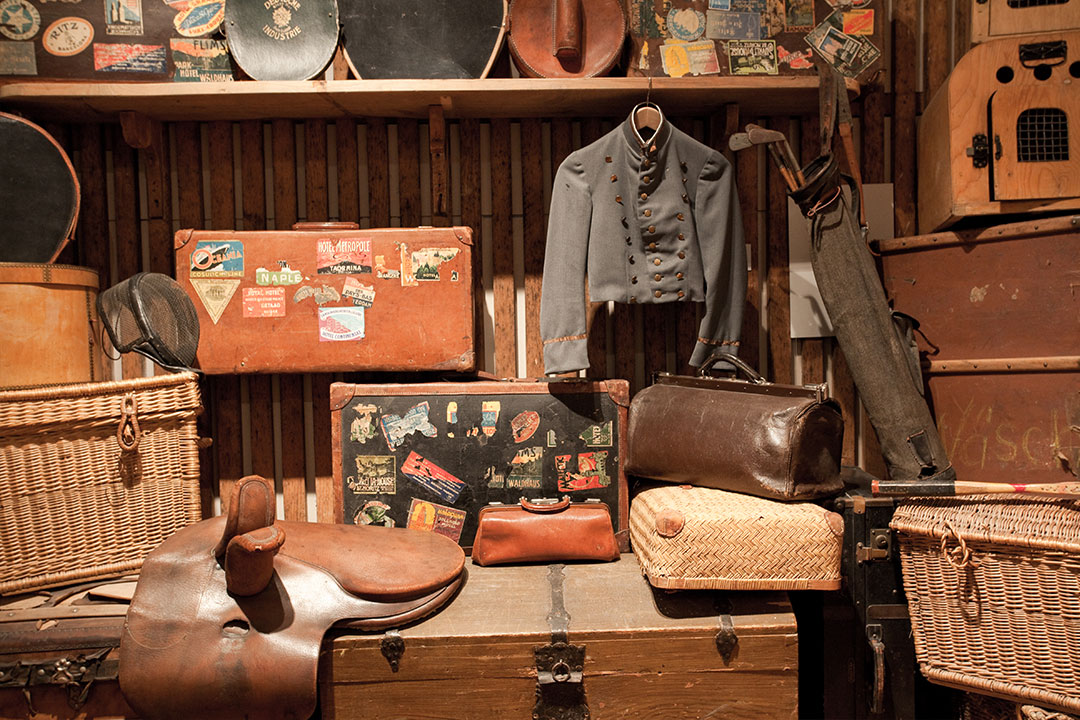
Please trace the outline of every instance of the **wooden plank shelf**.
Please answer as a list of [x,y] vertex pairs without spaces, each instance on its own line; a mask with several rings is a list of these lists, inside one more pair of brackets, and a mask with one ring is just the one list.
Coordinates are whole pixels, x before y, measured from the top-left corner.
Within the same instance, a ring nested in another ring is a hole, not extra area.
[[[243,81],[223,83],[145,83],[17,82],[0,85],[0,109],[71,122],[115,121],[122,112],[135,112],[160,121],[246,120],[276,118],[341,118],[349,116],[427,118],[430,105],[441,106],[447,118],[486,117],[576,117],[620,115],[648,97],[663,106],[669,115],[712,113],[731,103],[738,104],[745,117],[809,114],[817,110],[818,77],[773,77],[528,79],[403,80],[352,80],[295,82]],[[849,80],[849,92],[858,93],[858,84]]]

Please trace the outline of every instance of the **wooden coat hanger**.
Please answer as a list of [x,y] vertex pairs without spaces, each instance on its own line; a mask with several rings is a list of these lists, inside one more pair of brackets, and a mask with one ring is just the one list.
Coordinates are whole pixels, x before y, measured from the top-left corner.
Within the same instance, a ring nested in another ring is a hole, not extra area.
[[651,101],[652,78],[649,77],[647,95],[645,101],[636,105],[632,113],[634,129],[638,132],[639,138],[642,138],[641,131],[647,128],[652,131],[650,137],[659,129],[663,121],[663,113],[657,104]]

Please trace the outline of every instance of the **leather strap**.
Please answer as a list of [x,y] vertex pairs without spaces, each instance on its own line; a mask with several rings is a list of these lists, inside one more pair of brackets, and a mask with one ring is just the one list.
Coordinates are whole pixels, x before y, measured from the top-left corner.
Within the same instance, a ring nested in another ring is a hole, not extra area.
[[553,34],[552,55],[564,61],[575,61],[579,59],[581,54],[581,0],[552,0],[553,26]]
[[561,511],[570,506],[570,500],[568,496],[563,496],[562,500],[545,502],[543,501],[535,502],[531,501],[524,497],[520,498],[519,502],[522,507],[530,512],[541,513],[553,513]]
[[853,142],[851,110],[844,79],[828,62],[816,54],[815,59],[820,79],[819,92],[819,101],[821,148],[823,154],[829,152],[832,146],[834,130],[838,132],[841,140],[841,148],[847,162],[847,166],[856,186],[859,205],[859,222],[862,229],[867,227],[863,197],[861,173]]

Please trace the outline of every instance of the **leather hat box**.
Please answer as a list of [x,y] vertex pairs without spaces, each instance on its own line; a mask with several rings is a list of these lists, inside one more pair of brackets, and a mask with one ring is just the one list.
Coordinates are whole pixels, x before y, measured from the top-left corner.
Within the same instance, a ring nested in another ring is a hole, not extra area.
[[840,565],[843,535],[843,517],[811,503],[784,503],[711,488],[667,485],[647,486],[634,496],[629,513],[631,544],[651,585],[667,589],[755,590],[839,590],[841,583]]

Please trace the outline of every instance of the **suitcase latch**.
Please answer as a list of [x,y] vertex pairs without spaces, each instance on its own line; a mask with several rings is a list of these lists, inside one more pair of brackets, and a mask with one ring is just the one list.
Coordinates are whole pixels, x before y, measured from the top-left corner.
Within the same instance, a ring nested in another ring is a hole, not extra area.
[[534,654],[537,672],[536,700],[532,715],[533,720],[588,720],[590,716],[585,695],[584,674],[585,646],[569,644],[568,635],[570,617],[565,608],[563,595],[564,567],[561,563],[549,566],[548,578],[551,588],[551,608],[547,617],[551,633],[551,642],[547,645],[535,647]]
[[387,660],[392,671],[396,673],[399,669],[400,662],[405,650],[405,646],[404,641],[399,632],[395,630],[390,630],[385,634],[380,643],[380,649],[381,653]]
[[876,528],[870,530],[870,542],[868,546],[859,541],[856,547],[856,559],[859,564],[867,562],[884,561],[889,560],[892,556],[892,535],[889,528]]

